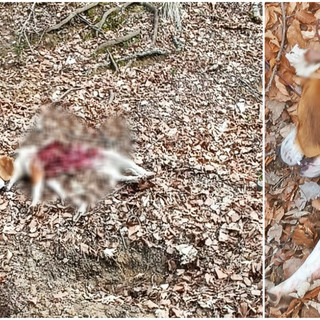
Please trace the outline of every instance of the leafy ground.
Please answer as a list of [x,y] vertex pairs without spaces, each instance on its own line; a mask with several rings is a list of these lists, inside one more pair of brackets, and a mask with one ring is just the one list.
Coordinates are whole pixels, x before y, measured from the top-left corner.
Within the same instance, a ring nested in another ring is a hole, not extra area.
[[[266,240],[266,288],[270,287],[281,282],[295,272],[311,252],[317,242],[320,224],[319,215],[320,210],[317,186],[318,178],[314,179],[301,178],[298,168],[290,168],[282,163],[275,151],[283,139],[292,129],[296,120],[297,104],[299,100],[301,91],[301,79],[295,75],[295,70],[290,65],[285,55],[296,43],[302,48],[309,48],[320,49],[319,39],[316,35],[316,22],[320,17],[320,3],[285,3],[286,19],[286,36],[277,73],[266,99],[266,171],[265,175],[266,187],[266,208],[265,212]],[[302,295],[289,300],[282,301],[276,307],[267,301],[266,314],[271,317],[320,317],[319,285],[312,290],[299,293]],[[266,4],[266,61],[272,68],[275,64],[281,41],[283,26],[282,13],[279,3]],[[266,70],[266,83],[268,83],[271,76],[271,71]],[[316,190],[317,198],[312,195]]]
[[[21,136],[40,106],[73,88],[78,88],[65,95],[61,104],[89,126],[94,128],[111,116],[118,115],[125,117],[132,130],[135,142],[134,160],[156,173],[156,177],[147,185],[126,185],[106,197],[76,223],[72,220],[73,208],[62,206],[58,201],[45,204],[33,212],[28,208],[30,203],[17,184],[11,192],[2,193],[0,203],[0,316],[5,317],[230,317],[262,317],[262,194],[256,185],[262,174],[262,137],[261,92],[262,24],[252,21],[250,3],[218,3],[215,8],[206,3],[183,3],[183,31],[178,32],[170,21],[161,21],[155,47],[170,51],[169,55],[119,65],[120,71],[116,73],[108,67],[100,67],[107,61],[105,53],[95,55],[94,50],[106,39],[95,37],[88,23],[77,17],[57,31],[43,35],[43,30],[59,21],[84,3],[38,3],[33,8],[31,3],[0,3],[0,64],[0,92],[2,129],[0,134],[1,154],[13,155]],[[140,37],[110,49],[115,59],[137,52],[150,49],[153,26],[153,15],[140,6],[130,6],[127,11],[108,20],[104,32],[110,40],[140,27]],[[114,4],[110,3],[81,14],[92,23]],[[111,259],[104,255],[105,249],[116,249]],[[182,245],[195,254],[188,260]]]

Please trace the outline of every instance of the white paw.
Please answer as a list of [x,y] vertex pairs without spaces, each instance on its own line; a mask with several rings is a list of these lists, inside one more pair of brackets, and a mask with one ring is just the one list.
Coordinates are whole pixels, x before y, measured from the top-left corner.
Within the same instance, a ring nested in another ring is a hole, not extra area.
[[154,173],[150,171],[146,171],[143,175],[143,177],[147,177],[146,178],[155,176],[155,173]]
[[290,132],[290,133],[284,140],[281,145],[281,160],[290,166],[298,165],[303,158],[303,155],[296,144],[295,143],[296,133],[296,129],[295,129]]

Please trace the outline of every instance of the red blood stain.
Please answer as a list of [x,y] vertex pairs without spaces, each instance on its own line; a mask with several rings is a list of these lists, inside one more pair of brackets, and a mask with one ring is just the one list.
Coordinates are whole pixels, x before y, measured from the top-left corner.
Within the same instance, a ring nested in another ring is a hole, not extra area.
[[92,167],[92,164],[94,160],[101,156],[98,149],[94,148],[90,148],[83,146],[79,144],[75,145],[69,145],[56,141],[55,141],[40,149],[37,154],[37,158],[40,160],[45,172],[46,177],[51,177],[59,175],[61,173],[70,173],[78,171],[82,169],[88,168]]

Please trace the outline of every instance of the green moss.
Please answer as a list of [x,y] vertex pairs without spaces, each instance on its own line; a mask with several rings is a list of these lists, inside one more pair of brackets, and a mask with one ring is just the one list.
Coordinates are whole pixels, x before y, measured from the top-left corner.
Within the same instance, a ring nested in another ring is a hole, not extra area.
[[126,12],[122,14],[118,12],[114,12],[110,14],[101,28],[107,31],[112,31],[117,29],[123,23],[127,16]]
[[87,11],[87,16],[92,20],[93,20],[96,14],[96,7],[94,7],[90,9]]
[[82,37],[83,41],[86,41],[93,38],[94,36],[94,32],[92,31],[88,31],[90,32],[86,32]]

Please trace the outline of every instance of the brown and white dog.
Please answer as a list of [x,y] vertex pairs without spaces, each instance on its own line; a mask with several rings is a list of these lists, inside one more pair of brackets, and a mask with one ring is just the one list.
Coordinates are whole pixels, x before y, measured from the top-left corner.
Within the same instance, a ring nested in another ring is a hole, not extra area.
[[[112,188],[117,182],[128,182],[137,181],[142,178],[152,177],[154,173],[147,171],[119,153],[115,151],[96,147],[91,147],[78,143],[70,144],[62,143],[58,141],[53,141],[41,147],[32,146],[24,147],[18,151],[18,155],[14,163],[10,157],[0,157],[0,177],[4,180],[10,180],[6,187],[9,191],[15,183],[24,176],[28,176],[31,180],[32,186],[32,202],[31,206],[35,206],[41,199],[44,185],[46,185],[55,192],[63,200],[68,196],[60,184],[56,179],[57,176],[64,174],[75,174],[81,170],[90,169],[107,178]],[[83,213],[86,209],[86,203],[81,202],[78,209]],[[124,175],[124,172],[129,173],[130,171],[131,175]]]
[[[280,154],[283,161],[290,166],[299,165],[301,174],[303,176],[312,178],[320,175],[320,79],[310,77],[312,73],[320,67],[320,52],[300,49],[296,45],[287,56],[291,64],[295,67],[297,75],[305,77],[306,79],[298,106],[297,114],[298,120],[296,128],[285,138],[281,145]],[[310,284],[310,282],[320,277],[320,240],[317,245],[299,269],[290,277],[283,282],[272,288],[268,292],[275,303],[279,302],[280,298],[288,295],[298,289],[298,287],[306,283]]]
[[313,72],[317,70],[320,66],[320,52],[316,52],[312,50],[305,50],[295,46],[287,56],[291,64],[295,67],[297,75],[307,78],[306,79],[297,111],[297,116],[298,120],[296,128],[286,137],[282,143],[280,152],[282,161],[291,166],[299,165],[301,169],[301,175],[307,177],[316,177],[320,175],[320,88],[320,79],[314,78],[309,78]]

